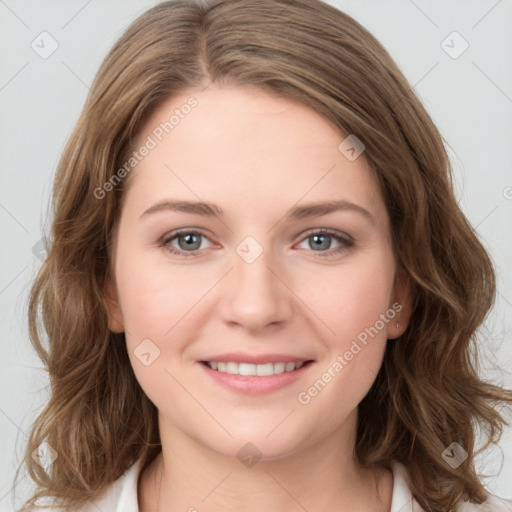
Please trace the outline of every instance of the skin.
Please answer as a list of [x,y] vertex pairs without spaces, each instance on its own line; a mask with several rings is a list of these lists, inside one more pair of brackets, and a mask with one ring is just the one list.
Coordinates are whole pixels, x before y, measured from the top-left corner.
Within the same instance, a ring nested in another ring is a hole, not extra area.
[[[386,344],[405,330],[410,314],[407,286],[398,284],[388,216],[378,185],[363,155],[351,162],[337,148],[346,136],[311,109],[287,99],[274,97],[253,87],[209,87],[204,90],[190,90],[162,105],[143,126],[133,147],[140,147],[155,128],[193,95],[199,103],[131,172],[114,241],[114,278],[106,290],[112,331],[125,331],[127,347],[136,378],[159,412],[162,453],[139,479],[139,511],[299,510],[301,506],[309,511],[346,510],[390,511],[393,478],[389,470],[363,470],[354,456],[357,407],[370,388],[381,365]],[[210,356],[235,351],[256,354],[283,353],[315,360],[299,380],[267,395],[244,395],[219,386],[197,362]],[[397,328],[393,319],[306,405],[299,403],[298,394],[306,390],[349,348],[357,335],[375,323],[396,301],[402,304]],[[374,220],[348,209],[310,218],[285,220],[289,208],[326,200],[346,200],[367,210]],[[156,203],[167,198],[216,203],[225,214],[209,217],[167,210],[140,216]],[[168,247],[187,252],[186,241],[177,237],[163,247],[158,241],[182,227],[202,231],[190,257],[170,253]],[[161,353],[148,367],[133,353],[143,339],[150,339]],[[250,264],[236,252],[246,236],[252,236],[264,252]],[[242,464],[235,454],[249,441],[263,454],[252,468]],[[317,249],[311,235],[328,228],[356,241],[351,246],[330,237]]]

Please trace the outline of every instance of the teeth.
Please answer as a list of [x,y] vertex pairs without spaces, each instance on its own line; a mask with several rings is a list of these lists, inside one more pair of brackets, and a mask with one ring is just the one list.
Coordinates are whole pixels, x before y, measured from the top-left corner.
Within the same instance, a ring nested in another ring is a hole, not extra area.
[[[253,364],[244,363],[240,363],[239,365],[238,363],[238,374],[241,375],[248,376],[252,376],[257,374],[257,366]],[[232,363],[235,364],[236,366],[236,363]]]
[[300,368],[304,365],[304,362],[295,363],[293,362],[283,362],[259,364],[228,362],[205,362],[212,369],[220,372],[245,376],[268,376],[280,374],[286,372],[290,372]]
[[293,371],[294,367],[295,369],[295,364],[291,362],[285,364],[285,371],[290,372],[288,371]]
[[275,374],[279,374],[285,372],[286,364],[287,363],[274,363],[273,368],[273,373]]
[[238,374],[238,364],[233,362],[228,362],[226,366],[226,372],[232,374]]

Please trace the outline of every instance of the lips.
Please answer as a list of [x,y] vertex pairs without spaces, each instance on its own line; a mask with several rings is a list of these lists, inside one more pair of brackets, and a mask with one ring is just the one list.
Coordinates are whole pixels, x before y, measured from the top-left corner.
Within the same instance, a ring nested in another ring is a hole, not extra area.
[[296,363],[306,362],[310,360],[309,358],[299,357],[289,354],[253,354],[237,352],[230,353],[225,353],[206,357],[201,361],[210,363],[215,362],[223,362],[248,363],[256,365],[271,363],[280,363],[282,362],[287,363],[291,362]]
[[198,360],[197,363],[207,377],[214,383],[232,392],[250,395],[262,395],[274,392],[291,385],[304,377],[314,365],[315,361],[311,359],[302,358],[286,354],[277,354],[255,355],[235,353],[209,357],[203,360]]

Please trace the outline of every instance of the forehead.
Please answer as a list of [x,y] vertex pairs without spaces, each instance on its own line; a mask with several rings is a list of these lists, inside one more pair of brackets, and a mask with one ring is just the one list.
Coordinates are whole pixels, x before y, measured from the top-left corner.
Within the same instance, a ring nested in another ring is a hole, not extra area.
[[170,99],[154,112],[141,129],[134,143],[134,151],[148,144],[151,148],[130,174],[127,194],[142,201],[157,200],[166,196],[226,202],[248,208],[261,208],[265,202],[269,207],[281,204],[287,209],[301,200],[349,199],[370,207],[378,218],[386,213],[376,181],[363,155],[354,160],[349,160],[339,147],[347,136],[312,109],[286,98],[271,96],[257,88],[247,87],[209,87],[205,90],[190,90]]

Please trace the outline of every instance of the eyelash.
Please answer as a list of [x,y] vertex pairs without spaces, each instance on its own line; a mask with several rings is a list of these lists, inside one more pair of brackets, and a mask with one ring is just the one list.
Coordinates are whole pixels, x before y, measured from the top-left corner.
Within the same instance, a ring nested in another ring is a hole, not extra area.
[[[351,248],[354,244],[354,239],[353,239],[347,235],[341,236],[339,232],[328,229],[320,229],[317,231],[313,231],[308,233],[301,239],[301,243],[308,238],[314,235],[326,235],[334,239],[342,244],[341,246],[333,250],[321,251],[311,251],[316,253],[314,257],[326,258],[338,255],[338,254]],[[195,257],[199,251],[184,251],[178,250],[170,246],[170,242],[182,235],[196,235],[201,236],[211,241],[208,237],[199,231],[191,230],[183,230],[179,231],[175,231],[163,237],[158,245],[174,255],[189,257]]]

